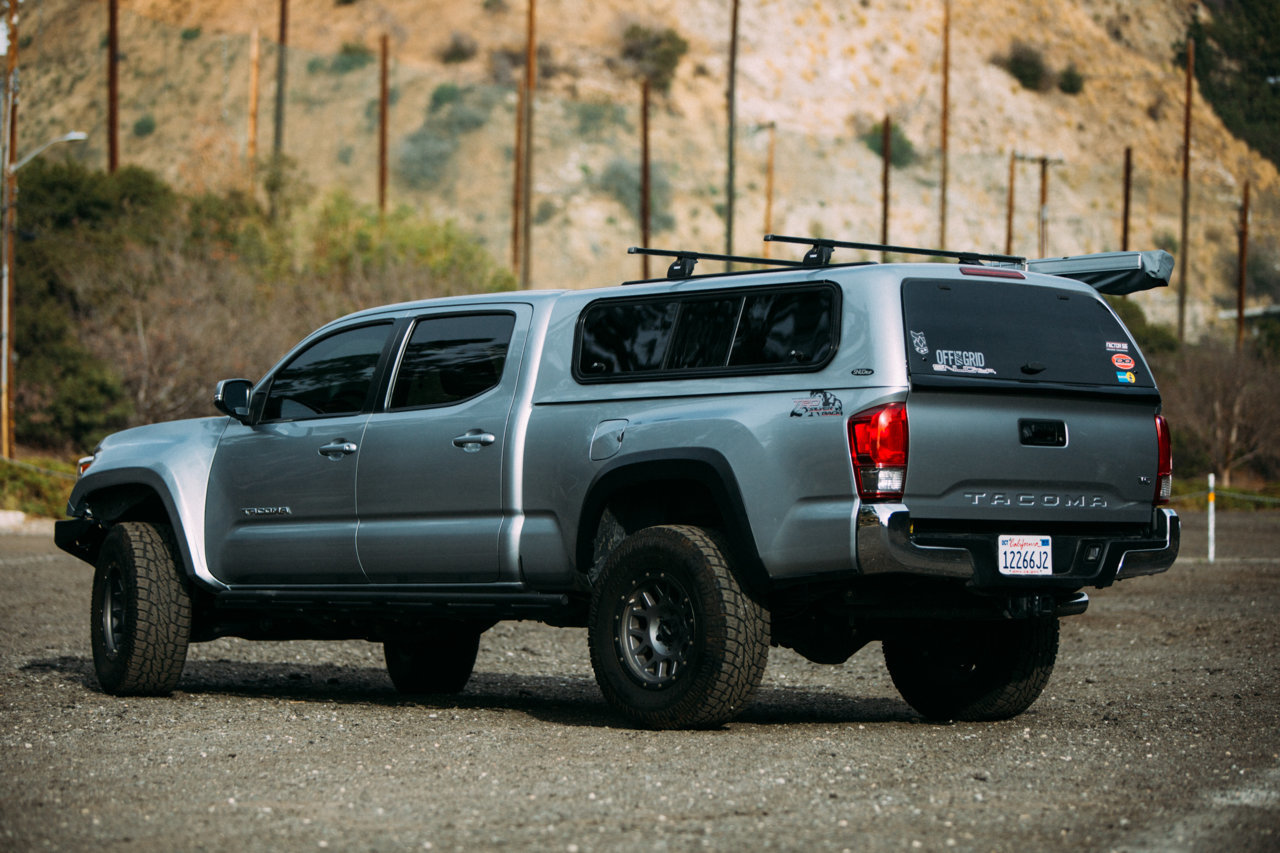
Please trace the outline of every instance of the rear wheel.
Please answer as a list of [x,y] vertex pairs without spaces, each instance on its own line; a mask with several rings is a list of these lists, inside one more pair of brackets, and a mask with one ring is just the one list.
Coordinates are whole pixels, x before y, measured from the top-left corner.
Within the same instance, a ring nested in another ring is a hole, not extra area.
[[926,718],[971,721],[1003,720],[1022,713],[1037,699],[1050,678],[1058,649],[1059,623],[1056,617],[1012,621],[956,623],[927,626],[910,636],[900,635],[883,640],[884,659],[893,681],[903,698]]
[[388,673],[398,692],[409,695],[454,694],[461,692],[471,676],[477,656],[481,630],[463,623],[439,623],[413,635],[389,639],[384,642],[384,652]]
[[92,599],[91,640],[98,682],[106,692],[117,695],[163,695],[172,691],[181,676],[191,631],[191,602],[181,572],[170,527],[137,522],[115,524],[106,535],[95,570]]
[[607,701],[634,722],[652,728],[710,727],[722,724],[740,712],[759,683],[767,662],[769,634],[767,613],[745,594],[731,571],[724,546],[715,535],[698,527],[671,525],[646,528],[626,538],[607,558],[594,589],[588,631],[591,658],[596,678]]

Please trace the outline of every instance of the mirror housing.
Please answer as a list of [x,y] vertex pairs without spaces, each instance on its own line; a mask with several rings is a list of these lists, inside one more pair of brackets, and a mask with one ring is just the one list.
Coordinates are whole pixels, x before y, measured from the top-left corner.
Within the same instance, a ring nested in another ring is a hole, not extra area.
[[249,407],[250,395],[253,385],[248,379],[228,379],[218,382],[213,400],[214,407],[220,412],[246,424],[250,422],[250,411]]

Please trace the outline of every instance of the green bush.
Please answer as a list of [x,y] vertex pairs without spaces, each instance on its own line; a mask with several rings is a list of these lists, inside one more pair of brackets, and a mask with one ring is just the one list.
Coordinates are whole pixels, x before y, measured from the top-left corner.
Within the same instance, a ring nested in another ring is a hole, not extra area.
[[[892,167],[901,169],[909,167],[916,161],[917,155],[913,145],[903,132],[898,124],[890,124],[890,162]],[[883,157],[883,122],[879,122],[861,138],[869,149],[879,157]]]
[[338,55],[333,58],[329,65],[329,72],[336,74],[343,74],[363,68],[373,62],[375,58],[375,52],[364,44],[355,42],[348,42],[343,44]]
[[1050,73],[1041,53],[1038,49],[1020,41],[1013,44],[1008,55],[1000,59],[997,63],[1012,75],[1024,88],[1034,91],[1042,91],[1046,89],[1050,79]]
[[[610,162],[599,178],[598,188],[622,204],[636,221],[640,222],[641,212],[640,208],[641,180],[639,164],[631,160],[616,158]],[[666,168],[662,163],[650,163],[650,228],[655,232],[670,230],[675,227],[675,220],[670,211],[672,191]]]
[[186,28],[181,30],[180,36],[183,41],[192,41],[199,38],[202,33],[201,27],[197,26],[195,27]]
[[133,135],[138,138],[144,138],[155,132],[157,125],[153,114],[147,113],[134,122],[132,129]]
[[428,113],[435,113],[446,107],[456,103],[462,98],[463,92],[462,88],[455,83],[447,82],[436,87],[432,93],[429,104]]
[[633,64],[640,76],[648,78],[652,87],[661,92],[668,92],[680,60],[688,50],[689,44],[673,29],[655,30],[631,23],[624,32],[622,54],[623,58]]
[[627,111],[623,105],[610,101],[574,101],[567,105],[571,118],[576,120],[577,135],[582,138],[598,140],[603,137],[606,131],[613,127],[627,127]]
[[21,511],[27,514],[47,518],[62,518],[65,514],[66,504],[75,476],[73,464],[66,458],[27,458],[16,464],[0,458],[0,509]]
[[465,33],[453,32],[449,44],[441,51],[440,58],[444,63],[449,64],[464,62],[474,57],[477,51],[477,45],[475,39]]
[[1082,92],[1084,85],[1084,77],[1072,63],[1058,75],[1058,87],[1061,92],[1070,95],[1075,95]]

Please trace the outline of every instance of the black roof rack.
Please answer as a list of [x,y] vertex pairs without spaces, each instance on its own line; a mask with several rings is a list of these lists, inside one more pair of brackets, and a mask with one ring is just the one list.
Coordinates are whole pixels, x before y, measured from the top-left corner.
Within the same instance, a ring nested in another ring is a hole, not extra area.
[[1018,256],[926,249],[881,244],[852,242],[818,238],[797,237],[773,234],[766,234],[763,239],[772,242],[781,242],[807,245],[811,247],[804,257],[802,264],[806,266],[824,266],[828,264],[834,248],[843,248],[947,258],[955,258],[959,263],[980,264],[984,261],[999,263],[1025,265],[1026,258]]
[[793,267],[803,266],[802,262],[782,259],[761,258],[679,250],[652,249],[632,246],[628,248],[628,254],[636,254],[676,258],[668,268],[666,278],[674,280],[692,277],[694,267],[698,260],[707,260],[765,265]]

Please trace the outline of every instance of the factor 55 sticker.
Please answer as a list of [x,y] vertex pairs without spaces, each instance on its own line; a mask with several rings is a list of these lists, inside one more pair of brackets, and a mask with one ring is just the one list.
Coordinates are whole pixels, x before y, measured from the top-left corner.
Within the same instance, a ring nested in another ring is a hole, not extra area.
[[1120,370],[1127,371],[1131,370],[1135,365],[1134,359],[1128,354],[1118,353],[1112,356],[1111,360],[1116,368]]

